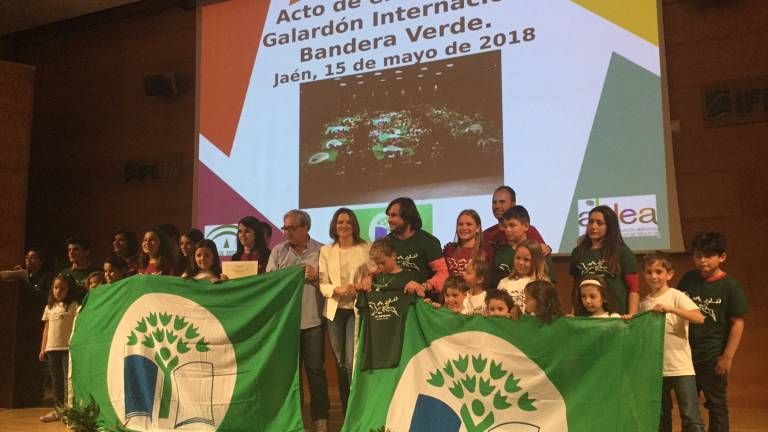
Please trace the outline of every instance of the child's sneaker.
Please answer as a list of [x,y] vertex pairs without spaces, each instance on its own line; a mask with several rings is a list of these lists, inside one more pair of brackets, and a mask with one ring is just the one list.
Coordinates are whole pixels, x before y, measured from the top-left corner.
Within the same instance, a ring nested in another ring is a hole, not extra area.
[[45,423],[51,422],[55,422],[61,420],[61,418],[59,414],[54,410],[40,417],[40,420]]

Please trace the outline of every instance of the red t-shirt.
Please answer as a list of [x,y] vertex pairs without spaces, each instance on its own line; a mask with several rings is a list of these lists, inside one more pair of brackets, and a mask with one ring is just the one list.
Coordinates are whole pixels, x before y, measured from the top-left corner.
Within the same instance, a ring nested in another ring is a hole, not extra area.
[[[449,274],[462,276],[466,273],[466,268],[471,261],[474,248],[461,247],[456,243],[448,243],[444,249],[444,254]],[[487,244],[483,244],[483,250],[486,256],[486,262],[493,263],[494,248]]]

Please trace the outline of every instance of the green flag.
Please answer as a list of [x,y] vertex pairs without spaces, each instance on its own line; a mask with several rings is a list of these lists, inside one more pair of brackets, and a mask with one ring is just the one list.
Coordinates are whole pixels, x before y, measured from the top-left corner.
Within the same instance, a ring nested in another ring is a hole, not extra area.
[[300,311],[304,277],[303,267],[298,266],[276,272],[213,284],[208,281],[196,281],[164,276],[138,275],[91,291],[78,317],[70,344],[72,385],[75,399],[89,401],[91,395],[99,405],[102,423],[108,427],[121,423],[134,430],[303,431],[300,407],[298,367],[300,331]]
[[453,314],[445,309],[436,310],[419,300],[407,317],[401,359],[397,368],[360,371],[357,364],[343,431],[356,432],[386,427],[390,432],[414,432],[433,431],[448,432],[513,431],[517,432],[554,431],[650,431],[658,428],[661,393],[664,327],[664,315],[652,313],[643,314],[631,320],[586,318],[561,318],[548,325],[531,316],[524,316],[518,321],[501,318],[468,317]]

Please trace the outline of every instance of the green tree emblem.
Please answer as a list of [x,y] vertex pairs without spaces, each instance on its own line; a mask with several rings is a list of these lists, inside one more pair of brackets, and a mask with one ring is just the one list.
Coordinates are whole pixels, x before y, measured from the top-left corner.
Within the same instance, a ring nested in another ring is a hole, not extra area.
[[163,378],[161,401],[159,412],[159,418],[168,418],[169,414],[172,391],[172,371],[179,365],[179,356],[194,350],[201,353],[209,351],[208,343],[200,334],[198,328],[191,324],[182,316],[175,316],[166,312],[160,313],[152,312],[138,322],[135,328],[128,337],[127,346],[133,346],[140,344],[154,351],[154,360],[162,372]]
[[[494,426],[495,420],[494,412],[510,409],[513,405],[508,399],[513,394],[521,392],[520,379],[515,377],[513,373],[504,369],[501,363],[496,363],[493,359],[488,366],[488,358],[484,358],[480,355],[471,357],[459,355],[456,359],[447,361],[442,368],[430,373],[427,383],[438,388],[447,387],[451,394],[463,403],[460,409],[460,416],[464,425],[468,432],[484,432]],[[517,400],[517,407],[521,410],[530,412],[538,410],[528,392],[524,392]]]

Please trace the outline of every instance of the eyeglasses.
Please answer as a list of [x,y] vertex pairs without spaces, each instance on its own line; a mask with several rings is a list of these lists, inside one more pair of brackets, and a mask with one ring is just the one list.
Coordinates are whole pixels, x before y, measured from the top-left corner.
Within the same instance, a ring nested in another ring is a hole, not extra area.
[[303,225],[300,225],[296,226],[285,226],[281,227],[281,230],[287,233],[292,233],[296,231],[298,229],[304,227]]

